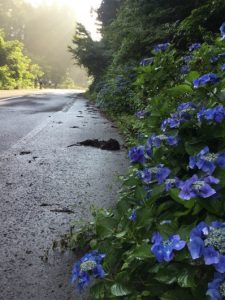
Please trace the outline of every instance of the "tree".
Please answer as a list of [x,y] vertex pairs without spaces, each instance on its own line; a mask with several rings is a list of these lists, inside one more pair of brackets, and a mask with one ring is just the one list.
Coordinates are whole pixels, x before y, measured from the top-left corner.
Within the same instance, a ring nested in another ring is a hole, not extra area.
[[22,88],[33,87],[36,79],[44,74],[43,73],[38,65],[32,63],[30,58],[23,53],[24,45],[20,42],[16,40],[6,41],[4,35],[1,31],[0,36],[0,89]]
[[83,66],[87,68],[89,76],[93,76],[95,79],[99,79],[106,69],[108,62],[108,58],[107,52],[105,49],[104,41],[93,41],[90,35],[82,24],[77,24],[76,31],[72,42],[74,47],[70,46],[68,50],[72,53],[73,57],[77,62],[81,66]]

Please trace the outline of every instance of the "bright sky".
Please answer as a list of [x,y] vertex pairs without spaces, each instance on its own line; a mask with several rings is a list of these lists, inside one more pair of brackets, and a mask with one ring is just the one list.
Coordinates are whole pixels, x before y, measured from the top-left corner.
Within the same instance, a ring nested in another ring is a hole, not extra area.
[[102,1],[103,0],[25,0],[31,4],[37,6],[43,3],[50,4],[51,4],[55,3],[64,5],[67,4],[74,12],[77,21],[83,24],[86,28],[91,34],[93,39],[98,40],[101,36],[97,33],[97,29],[95,24],[96,18],[96,14],[95,16],[92,12],[91,14],[92,7],[94,10],[99,7]]

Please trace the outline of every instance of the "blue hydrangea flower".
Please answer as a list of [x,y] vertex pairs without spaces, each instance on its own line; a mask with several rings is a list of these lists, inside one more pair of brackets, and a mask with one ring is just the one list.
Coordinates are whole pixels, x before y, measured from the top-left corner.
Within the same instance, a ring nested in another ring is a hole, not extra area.
[[185,102],[180,104],[177,108],[177,111],[185,113],[183,112],[189,112],[196,109],[196,106],[193,102],[189,101],[190,102]]
[[137,215],[136,210],[133,210],[130,216],[129,215],[129,220],[133,222],[135,222],[137,218]]
[[225,57],[225,53],[219,53],[221,54],[214,55],[210,58],[210,62],[213,63],[217,62],[219,59]]
[[148,139],[146,144],[148,149],[149,148],[155,147],[158,148],[162,145],[162,143],[165,141],[167,145],[173,146],[178,144],[178,140],[177,137],[173,136],[171,136],[163,134],[160,135],[152,134]]
[[141,119],[145,117],[148,112],[144,111],[146,110],[141,110],[137,112],[136,111],[135,116],[140,119]]
[[96,251],[92,251],[92,252],[85,254],[79,261],[74,264],[72,272],[72,283],[78,282],[77,283],[77,287],[80,291],[81,290],[90,283],[90,276],[92,275],[96,278],[102,278],[106,275],[103,268],[101,264],[102,264],[103,259],[105,256],[105,254],[101,254]]
[[194,43],[189,47],[189,51],[191,52],[195,50],[200,48],[201,46],[201,44],[199,43]]
[[193,176],[185,181],[180,181],[178,185],[178,187],[180,190],[179,197],[184,200],[189,200],[192,198],[198,197],[207,198],[215,194],[216,194],[216,192],[211,186],[211,184],[218,184],[220,180],[212,176],[208,176],[201,178],[200,179],[197,175],[193,175]]
[[180,69],[181,74],[186,74],[190,71],[190,67],[187,65],[183,65]]
[[213,281],[212,281],[208,283],[208,289],[206,295],[210,297],[211,300],[223,300],[223,299],[225,296],[225,274],[220,274],[222,273],[215,272],[214,276]]
[[188,62],[192,61],[193,57],[192,55],[186,55],[188,56],[183,56],[182,59],[185,63],[190,63]]
[[208,60],[212,63],[214,63],[218,61],[219,59],[219,55],[214,55]]
[[179,235],[171,235],[168,240],[164,241],[162,235],[161,237],[160,233],[157,232],[153,234],[152,239],[153,246],[151,248],[152,253],[154,254],[158,262],[170,262],[174,257],[174,250],[179,251],[183,249],[185,247],[186,243],[185,241],[181,240]]
[[193,169],[196,167],[204,172],[208,174],[212,174],[214,171],[217,165],[220,167],[225,167],[225,153],[216,154],[212,153],[209,153],[209,149],[210,148],[206,147],[200,151],[196,156],[191,156],[189,159],[189,166],[192,170]]
[[193,260],[203,257],[206,265],[213,265],[216,270],[221,273],[225,273],[225,223],[218,221],[210,223],[210,227],[204,222],[199,223],[190,233],[190,240],[188,244],[188,248]]
[[209,120],[212,120],[216,122],[217,123],[221,123],[225,117],[225,110],[223,106],[221,105],[219,105],[213,108],[205,109],[204,107],[198,112],[197,117],[200,123],[203,119]]
[[143,66],[149,65],[153,63],[154,59],[155,58],[151,57],[149,58],[145,58],[141,60],[140,65]]
[[161,129],[164,133],[167,129],[167,127],[174,129],[172,128],[178,128],[182,122],[183,120],[181,119],[179,114],[173,114],[172,117],[166,119],[162,122],[161,127]]
[[171,114],[171,117],[164,120],[161,125],[161,130],[165,132],[167,128],[168,127],[174,129],[172,128],[177,128],[183,123],[190,120],[192,117],[192,113],[195,112],[196,108],[197,108],[195,104],[192,102],[187,102],[180,104],[177,108],[177,112]]
[[222,38],[223,40],[225,37],[225,23],[223,23],[220,28],[220,30]]
[[137,172],[137,176],[142,179],[144,183],[148,184],[152,181],[155,180],[159,183],[157,184],[162,184],[169,175],[171,173],[170,169],[166,168],[163,164],[161,164],[156,167],[148,168],[144,168],[144,170],[143,171],[139,171]]
[[132,163],[139,163],[143,164],[145,160],[145,150],[144,146],[140,146],[142,145],[136,147],[136,146],[131,148],[128,154],[129,157]]
[[156,52],[160,51],[164,51],[171,45],[168,43],[162,43],[164,44],[159,44],[154,47],[153,50]]
[[179,186],[180,180],[177,178],[173,178],[175,179],[166,179],[165,184],[166,191],[169,191],[171,189]]
[[207,73],[209,74],[206,74],[194,80],[193,81],[194,88],[198,88],[202,86],[204,86],[208,84],[214,84],[219,82],[220,80],[220,79],[216,74],[212,73]]
[[224,71],[225,69],[225,64],[222,64],[221,66],[221,70]]

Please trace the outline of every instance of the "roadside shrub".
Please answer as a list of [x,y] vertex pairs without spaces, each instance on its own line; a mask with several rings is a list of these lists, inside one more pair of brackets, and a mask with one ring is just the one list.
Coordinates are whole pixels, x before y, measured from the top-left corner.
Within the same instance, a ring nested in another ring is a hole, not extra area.
[[185,53],[178,53],[171,45],[167,47],[157,46],[153,52],[153,59],[137,67],[137,76],[134,83],[136,95],[140,95],[137,107],[141,110],[136,112],[139,134],[143,133],[138,145],[133,145],[129,152],[131,164],[128,175],[123,178],[123,186],[116,208],[112,210],[101,209],[96,213],[93,224],[94,234],[89,246],[104,254],[103,267],[106,276],[91,288],[92,299],[126,299],[173,300],[178,299],[191,300],[222,300],[225,295],[225,207],[224,203],[225,189],[225,96],[224,92],[225,84],[224,74],[225,52],[225,42],[221,31],[222,37],[217,37],[212,45],[194,43]]

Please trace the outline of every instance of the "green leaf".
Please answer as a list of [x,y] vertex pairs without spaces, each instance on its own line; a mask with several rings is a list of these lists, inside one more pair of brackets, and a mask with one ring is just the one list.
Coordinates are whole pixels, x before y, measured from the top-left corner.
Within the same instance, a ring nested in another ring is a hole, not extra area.
[[191,82],[191,85],[193,80],[198,78],[199,76],[200,78],[200,74],[196,71],[192,71],[187,75],[186,80],[187,82]]
[[192,287],[192,288],[196,286],[194,278],[195,278],[195,272],[193,270],[189,269],[190,270],[186,269],[184,270],[180,273],[179,274],[177,278],[177,281],[180,286],[184,288],[191,287]]
[[180,288],[179,288],[172,290],[165,293],[159,298],[162,300],[176,300],[180,299],[185,300],[195,300],[195,299],[192,294],[188,291],[184,289]]
[[171,273],[170,271],[169,273],[167,268],[165,269],[160,271],[155,277],[156,280],[158,281],[169,285],[175,282],[176,282],[177,278],[176,279],[176,274],[171,274]]
[[123,238],[127,233],[127,231],[125,230],[115,235],[117,239],[118,238]]
[[91,296],[93,296],[94,299],[104,299],[105,297],[105,296],[107,289],[108,286],[103,282],[100,282],[92,286],[90,290]]
[[199,204],[209,212],[218,216],[222,216],[221,217],[224,215],[223,204],[220,200],[216,199],[205,199],[199,198],[198,201]]
[[102,212],[98,212],[96,219],[96,231],[97,235],[98,235],[102,238],[104,238],[112,236],[115,231],[115,228],[117,224],[116,220],[113,217],[113,216],[105,214]]
[[189,209],[194,207],[195,203],[195,199],[186,200],[182,200],[179,196],[179,190],[177,189],[171,189],[169,193],[172,199],[176,201],[178,203]]
[[201,151],[205,145],[205,144],[201,142],[201,143],[198,141],[196,141],[192,143],[188,142],[185,143],[185,149],[188,155],[195,155]]
[[193,91],[192,87],[190,85],[184,84],[180,84],[182,85],[178,85],[171,88],[166,91],[171,95],[177,97],[175,96],[179,96],[185,93],[192,93]]
[[150,245],[146,244],[141,246],[140,246],[135,249],[131,254],[131,256],[135,257],[136,258],[150,258],[154,257],[151,252],[150,249]]
[[128,289],[120,284],[117,283],[115,284],[111,287],[111,293],[114,295],[112,296],[120,297],[128,295],[132,293],[131,290]]

